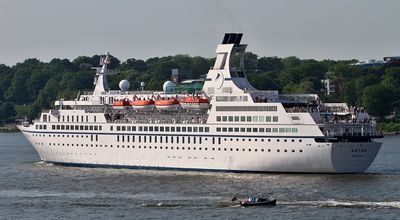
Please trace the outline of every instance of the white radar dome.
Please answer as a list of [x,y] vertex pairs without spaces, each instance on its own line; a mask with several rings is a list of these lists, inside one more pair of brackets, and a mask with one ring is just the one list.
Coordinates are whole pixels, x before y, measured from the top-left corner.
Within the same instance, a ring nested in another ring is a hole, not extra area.
[[169,93],[173,92],[176,86],[176,84],[171,81],[166,81],[163,85],[163,90],[164,92]]
[[121,91],[125,91],[129,90],[130,86],[130,84],[128,80],[121,80],[119,83],[119,87]]

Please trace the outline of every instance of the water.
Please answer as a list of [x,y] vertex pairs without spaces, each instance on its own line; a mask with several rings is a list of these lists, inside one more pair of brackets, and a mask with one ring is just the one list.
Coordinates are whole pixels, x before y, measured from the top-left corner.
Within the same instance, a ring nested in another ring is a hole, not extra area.
[[[31,146],[21,134],[0,134],[0,219],[113,219],[240,219],[335,219],[339,218],[350,219],[400,219],[400,162],[398,158],[400,153],[400,136],[385,137],[383,146],[375,161],[366,174],[329,175],[325,174],[252,174],[168,171],[113,169],[101,169],[58,166],[40,162],[38,156]],[[267,196],[278,199],[276,207],[264,207],[242,208],[228,201],[234,196],[244,197],[253,196]]]

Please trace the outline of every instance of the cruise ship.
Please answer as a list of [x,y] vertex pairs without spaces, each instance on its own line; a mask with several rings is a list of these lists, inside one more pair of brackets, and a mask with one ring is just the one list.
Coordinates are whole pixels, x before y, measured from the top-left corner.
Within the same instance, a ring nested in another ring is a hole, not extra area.
[[207,73],[202,89],[191,93],[178,93],[174,88],[175,84],[170,81],[164,82],[163,91],[129,91],[129,82],[125,80],[120,82],[120,90],[110,90],[107,83],[107,76],[115,73],[107,68],[112,60],[108,53],[100,59],[100,67],[96,67],[95,86],[94,91],[86,94],[81,94],[74,100],[56,100],[53,109],[43,111],[38,119],[31,122],[25,122],[18,126],[21,131],[38,153],[42,161],[64,165],[99,167],[113,167],[155,169],[170,169],[245,172],[343,173],[358,173],[366,171],[377,155],[383,143],[374,141],[383,136],[376,130],[376,121],[361,108],[353,108],[344,103],[323,103],[316,94],[281,94],[274,90],[257,90],[247,80],[244,67],[244,55],[247,44],[241,44],[242,33],[226,33],[222,42],[217,46],[215,63]]

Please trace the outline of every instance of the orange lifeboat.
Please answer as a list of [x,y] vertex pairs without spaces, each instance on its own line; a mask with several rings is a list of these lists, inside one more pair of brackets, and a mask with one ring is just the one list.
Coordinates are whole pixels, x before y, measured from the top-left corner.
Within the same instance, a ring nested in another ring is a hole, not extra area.
[[180,103],[183,109],[198,110],[202,110],[207,109],[211,106],[210,105],[209,99],[206,98],[189,96],[190,97],[186,97],[181,100]]
[[180,106],[180,105],[179,101],[175,98],[172,98],[168,99],[160,99],[155,101],[155,106],[156,106],[158,110],[171,111],[177,111]]
[[112,105],[114,109],[125,109],[126,107],[130,107],[130,104],[128,100],[126,99],[122,100],[115,100]]
[[130,105],[134,108],[132,109],[138,110],[149,111],[154,109],[155,105],[155,104],[154,100],[150,99],[145,100],[147,99],[141,100],[142,99],[138,99],[130,102]]

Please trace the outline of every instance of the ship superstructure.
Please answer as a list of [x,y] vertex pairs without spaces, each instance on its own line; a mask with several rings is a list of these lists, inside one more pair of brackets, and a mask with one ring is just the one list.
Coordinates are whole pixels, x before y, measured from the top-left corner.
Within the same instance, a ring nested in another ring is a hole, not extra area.
[[54,109],[42,112],[40,118],[30,123],[24,123],[18,127],[40,155],[41,160],[54,163],[91,166],[136,167],[164,169],[215,170],[232,171],[283,172],[352,173],[364,172],[374,160],[382,144],[373,140],[382,137],[376,130],[376,122],[362,109],[349,108],[346,103],[322,103],[317,94],[280,94],[276,91],[260,91],[251,86],[246,77],[243,61],[246,45],[241,43],[242,34],[228,33],[216,49],[217,56],[214,66],[210,69],[204,81],[203,89],[192,94],[173,93],[173,82],[165,82],[163,91],[128,91],[129,81],[120,82],[120,90],[110,91],[107,84],[107,75],[111,73],[106,66],[112,61],[108,53],[100,60],[101,67],[96,68],[95,89],[93,93],[80,95],[76,100],[56,100]]

